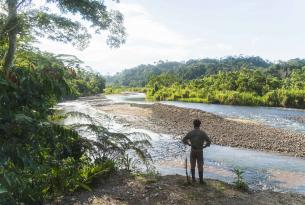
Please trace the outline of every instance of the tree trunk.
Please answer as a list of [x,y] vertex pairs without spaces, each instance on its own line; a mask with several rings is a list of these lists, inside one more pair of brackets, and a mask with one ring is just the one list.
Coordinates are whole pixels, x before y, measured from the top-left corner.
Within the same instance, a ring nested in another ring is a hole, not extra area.
[[4,58],[4,68],[5,74],[13,65],[16,48],[17,40],[17,34],[18,30],[17,25],[17,0],[7,0],[8,10],[8,18],[7,22],[8,28],[8,49]]

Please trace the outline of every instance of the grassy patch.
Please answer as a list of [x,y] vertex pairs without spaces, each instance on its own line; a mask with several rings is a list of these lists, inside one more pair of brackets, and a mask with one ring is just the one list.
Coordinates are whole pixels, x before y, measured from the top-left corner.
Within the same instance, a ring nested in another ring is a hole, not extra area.
[[132,173],[132,175],[135,179],[143,184],[147,184],[146,185],[155,183],[159,181],[160,179],[161,178],[159,173],[155,171],[151,171],[147,172],[144,172],[146,173],[140,172]]

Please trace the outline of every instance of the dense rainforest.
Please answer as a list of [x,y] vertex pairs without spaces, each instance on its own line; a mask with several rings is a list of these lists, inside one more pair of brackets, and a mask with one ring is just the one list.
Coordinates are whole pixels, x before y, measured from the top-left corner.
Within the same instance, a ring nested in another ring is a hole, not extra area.
[[125,86],[130,87],[142,87],[146,85],[151,77],[165,73],[175,73],[179,79],[184,80],[189,80],[197,78],[204,75],[216,74],[218,71],[223,70],[229,71],[232,70],[238,70],[246,66],[252,69],[258,67],[265,68],[269,67],[271,63],[266,61],[259,57],[245,57],[241,56],[239,57],[227,57],[223,59],[209,59],[209,58],[197,60],[191,60],[184,62],[179,62],[159,61],[154,64],[140,65],[134,68],[127,69],[113,76],[106,76],[107,83],[110,84]]
[[235,57],[228,57],[221,59],[213,59],[191,60],[182,63],[176,62],[167,62],[161,61],[154,65],[141,65],[135,68],[126,70],[111,77],[106,78],[109,85],[106,92],[114,92],[124,89],[119,86],[124,86],[131,90],[133,90],[129,87],[137,87],[137,90],[143,90],[149,99],[158,100],[173,100],[193,102],[199,102],[214,103],[236,105],[257,105],[282,107],[305,108],[305,60],[301,59],[294,59],[284,62],[273,63],[266,61],[259,57],[251,57],[239,56]]
[[[74,56],[64,55],[57,55],[41,51],[33,46],[38,41],[38,37],[44,37],[64,43],[70,43],[81,48],[85,48],[89,42],[91,36],[85,25],[70,17],[76,15],[82,17],[84,22],[97,32],[110,30],[107,42],[111,47],[117,47],[124,42],[124,35],[123,18],[119,11],[109,11],[102,1],[47,0],[44,7],[36,8],[33,1],[21,0],[0,1],[0,137],[0,204],[42,204],[53,200],[60,195],[82,189],[90,190],[91,183],[98,177],[106,177],[115,170],[129,165],[131,159],[126,160],[128,150],[135,150],[143,161],[146,156],[140,147],[149,144],[146,140],[132,141],[123,134],[110,132],[100,124],[96,124],[90,117],[80,113],[61,113],[55,109],[56,104],[63,100],[102,92],[105,86],[105,81],[102,76],[94,72],[82,68],[82,62]],[[61,123],[63,119],[70,116],[86,117],[88,124],[65,125]],[[96,135],[96,140],[90,140],[81,136],[80,131]],[[54,13],[48,6],[58,8],[60,12]]]

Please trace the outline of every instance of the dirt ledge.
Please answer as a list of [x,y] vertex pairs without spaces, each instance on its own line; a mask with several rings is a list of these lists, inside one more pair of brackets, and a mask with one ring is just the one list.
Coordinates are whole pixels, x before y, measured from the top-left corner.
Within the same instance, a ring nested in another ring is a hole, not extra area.
[[277,193],[268,191],[252,192],[246,192],[235,189],[233,186],[220,181],[208,179],[206,185],[201,185],[197,183],[188,185],[184,176],[175,175],[152,178],[144,175],[133,176],[124,174],[122,175],[116,175],[98,185],[92,192],[86,192],[76,193],[71,196],[67,196],[59,200],[56,204],[85,205],[115,204],[146,205],[163,205],[174,204],[197,205],[201,204],[218,205],[275,205],[273,204],[282,205],[290,204],[297,205],[301,205],[305,204],[305,196],[288,193]]

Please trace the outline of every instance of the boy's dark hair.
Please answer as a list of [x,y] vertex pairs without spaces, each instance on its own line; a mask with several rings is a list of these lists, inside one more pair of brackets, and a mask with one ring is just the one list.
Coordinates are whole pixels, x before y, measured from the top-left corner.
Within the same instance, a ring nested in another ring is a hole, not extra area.
[[195,128],[199,128],[201,124],[201,121],[199,119],[195,119],[193,122],[193,124]]

